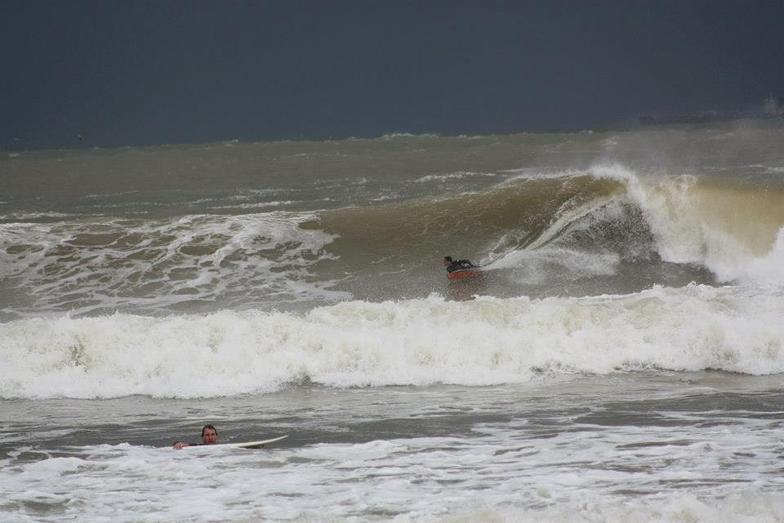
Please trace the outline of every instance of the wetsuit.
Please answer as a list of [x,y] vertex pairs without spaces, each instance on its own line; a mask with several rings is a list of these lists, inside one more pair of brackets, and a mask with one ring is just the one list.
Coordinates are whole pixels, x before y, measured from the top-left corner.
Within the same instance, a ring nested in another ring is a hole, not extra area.
[[451,262],[451,264],[446,267],[447,272],[450,273],[456,271],[469,269],[478,267],[470,261],[466,259],[456,260]]

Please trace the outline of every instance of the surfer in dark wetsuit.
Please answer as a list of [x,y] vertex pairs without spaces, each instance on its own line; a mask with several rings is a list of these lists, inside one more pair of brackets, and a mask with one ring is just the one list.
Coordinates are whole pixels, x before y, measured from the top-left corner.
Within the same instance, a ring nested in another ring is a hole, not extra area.
[[446,268],[447,272],[450,273],[459,270],[464,270],[478,267],[469,260],[465,259],[457,260],[453,260],[452,256],[445,256],[443,260],[443,264]]
[[186,443],[179,441],[175,442],[173,446],[176,449],[180,449],[187,446],[216,444],[218,441],[218,435],[217,431],[213,425],[209,424],[203,427],[201,433],[202,443]]

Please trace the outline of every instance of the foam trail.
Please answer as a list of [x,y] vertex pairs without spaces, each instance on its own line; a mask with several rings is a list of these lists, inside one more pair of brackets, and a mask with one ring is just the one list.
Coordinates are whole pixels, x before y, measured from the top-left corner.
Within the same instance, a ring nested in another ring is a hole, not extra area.
[[[423,385],[437,383],[476,385],[531,381],[555,373],[607,373],[654,368],[689,370],[715,369],[757,375],[784,372],[784,302],[780,293],[764,294],[734,287],[717,288],[694,285],[679,289],[655,288],[638,294],[587,298],[507,299],[483,298],[467,303],[447,302],[438,297],[400,302],[371,303],[354,301],[314,309],[306,314],[222,311],[214,314],[158,318],[124,315],[74,319],[68,318],[19,320],[0,325],[0,397],[113,397],[136,394],[164,397],[218,396],[277,390],[289,383],[307,381],[333,386]],[[210,389],[203,389],[204,376],[210,376]]]
[[561,277],[566,280],[576,280],[582,278],[597,276],[605,276],[615,274],[619,260],[619,256],[613,253],[591,254],[572,249],[553,247],[546,247],[534,250],[515,250],[486,266],[485,271],[504,269],[520,269],[515,276],[518,280],[529,284],[544,283],[552,272],[551,267],[556,266]]

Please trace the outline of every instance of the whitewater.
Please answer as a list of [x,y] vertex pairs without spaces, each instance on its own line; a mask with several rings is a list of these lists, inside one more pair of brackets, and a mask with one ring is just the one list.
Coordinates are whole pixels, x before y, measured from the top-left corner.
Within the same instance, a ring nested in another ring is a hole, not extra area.
[[[308,142],[225,143],[137,148],[0,153],[0,490],[3,521],[58,521],[80,517],[95,521],[377,521],[781,521],[784,517],[782,473],[784,408],[784,126],[776,120],[703,126],[654,127],[627,131],[446,137],[399,134],[379,138]],[[289,438],[265,450],[228,450],[195,457],[170,449],[174,439],[195,439],[203,424],[215,423],[224,442],[289,434]],[[484,278],[448,283],[440,262],[444,255],[470,258],[483,267]]]

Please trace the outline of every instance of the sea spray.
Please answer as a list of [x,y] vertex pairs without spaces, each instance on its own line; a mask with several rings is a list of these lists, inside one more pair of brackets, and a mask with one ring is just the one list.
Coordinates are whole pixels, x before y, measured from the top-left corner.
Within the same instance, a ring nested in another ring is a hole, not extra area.
[[627,188],[626,195],[641,211],[655,239],[657,253],[667,262],[704,265],[713,271],[721,281],[784,282],[773,260],[780,259],[778,239],[784,230],[784,191],[779,187],[771,187],[761,191],[720,180],[701,178],[689,174],[644,176],[620,164],[601,164],[590,167],[589,172],[596,177],[623,181]]

